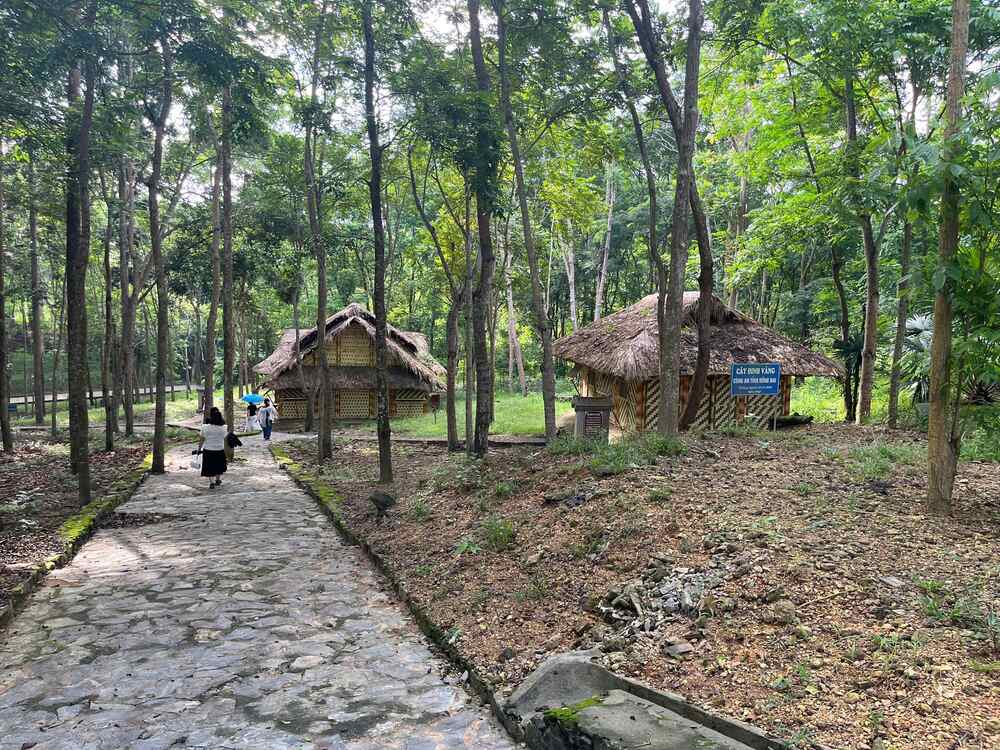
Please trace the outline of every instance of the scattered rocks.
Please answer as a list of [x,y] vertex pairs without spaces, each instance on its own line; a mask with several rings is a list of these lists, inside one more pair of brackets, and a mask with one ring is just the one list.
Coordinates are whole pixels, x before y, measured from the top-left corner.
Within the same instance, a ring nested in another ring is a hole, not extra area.
[[690,654],[695,650],[691,643],[683,639],[670,639],[663,645],[663,652],[668,656],[678,659]]
[[534,566],[540,563],[544,555],[543,551],[540,550],[528,556],[525,560],[525,564],[529,566]]

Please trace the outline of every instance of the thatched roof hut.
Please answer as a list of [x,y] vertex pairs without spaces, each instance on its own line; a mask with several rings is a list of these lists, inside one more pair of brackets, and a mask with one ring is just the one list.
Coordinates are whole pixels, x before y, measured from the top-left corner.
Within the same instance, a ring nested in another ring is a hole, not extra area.
[[[712,331],[709,379],[695,425],[711,427],[752,417],[763,422],[789,412],[792,376],[814,376],[840,377],[844,370],[836,363],[727,306],[713,295],[711,317]],[[556,356],[574,363],[582,395],[603,396],[612,398],[614,418],[621,429],[655,429],[659,398],[659,351],[656,309],[658,296],[653,293],[631,306],[588,325],[553,343]],[[730,368],[734,363],[781,363],[781,397],[735,397],[730,394]],[[701,299],[698,292],[685,292],[683,300],[683,321],[680,352],[680,409],[684,408],[697,357],[697,339],[696,318]]]
[[[554,343],[554,353],[559,357],[630,382],[658,378],[659,353],[656,311],[657,295],[653,293],[629,307],[586,326]],[[728,375],[732,364],[749,362],[780,363],[784,374],[795,376],[819,376],[838,377],[844,373],[838,364],[727,306],[717,297],[713,296],[710,374]],[[697,354],[697,333],[695,321],[700,302],[698,291],[684,293],[681,341],[681,373],[691,375],[694,370]]]
[[[376,378],[374,346],[375,336],[375,316],[360,305],[353,303],[327,318],[325,327],[327,360],[329,364],[329,386],[333,392],[336,414],[345,418],[361,418],[373,410]],[[390,393],[390,412],[395,416],[410,415],[428,408],[429,396],[444,389],[445,370],[431,355],[426,337],[422,333],[402,331],[389,324],[387,328],[388,361],[387,376]],[[267,377],[266,385],[274,390],[280,414],[283,409],[290,415],[299,416],[304,412],[305,391],[313,391],[319,381],[319,366],[315,355],[318,342],[317,329],[300,329],[299,344],[303,365],[301,377],[296,364],[296,329],[285,329],[275,351],[253,369]]]

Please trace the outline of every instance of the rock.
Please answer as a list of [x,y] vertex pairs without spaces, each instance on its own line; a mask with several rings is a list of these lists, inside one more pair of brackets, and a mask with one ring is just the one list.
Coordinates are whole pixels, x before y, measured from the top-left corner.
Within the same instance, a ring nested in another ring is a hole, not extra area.
[[530,566],[534,566],[538,564],[542,559],[543,555],[543,551],[540,550],[528,556],[525,561],[526,565]]
[[381,520],[389,509],[396,505],[396,498],[393,496],[381,490],[375,490],[370,494],[368,499],[374,506],[376,510],[376,516],[377,520]]
[[836,569],[835,563],[828,561],[817,561],[814,565],[815,568],[820,571],[830,572]]
[[583,611],[591,613],[596,612],[601,600],[601,596],[591,593],[585,593],[580,598],[580,606]]
[[803,640],[806,640],[812,637],[812,632],[810,628],[804,625],[800,624],[794,628],[794,632],[797,637]]
[[790,625],[797,621],[796,612],[794,603],[787,599],[780,599],[767,608],[764,613],[763,618],[764,622],[774,624]]
[[667,655],[673,658],[681,658],[686,655],[692,653],[694,650],[693,646],[687,641],[682,639],[677,639],[672,642],[666,643],[663,648],[663,652]]
[[984,730],[986,734],[993,735],[1000,735],[1000,718],[990,718],[984,724]]
[[500,653],[498,657],[498,662],[503,663],[512,660],[516,655],[515,651],[509,647],[505,647]]
[[850,704],[854,704],[859,702],[864,698],[861,694],[852,691],[845,694],[844,697],[845,702]]
[[313,655],[305,655],[297,658],[291,663],[290,668],[293,671],[304,671],[321,665],[326,661],[323,656]]

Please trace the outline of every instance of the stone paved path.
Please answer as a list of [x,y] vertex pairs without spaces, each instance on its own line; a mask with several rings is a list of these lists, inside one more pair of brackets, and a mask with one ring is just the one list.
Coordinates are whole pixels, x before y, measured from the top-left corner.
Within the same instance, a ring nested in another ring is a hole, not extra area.
[[471,748],[486,750],[513,748],[514,744],[454,680],[442,677],[445,668],[401,609],[383,590],[358,549],[344,545],[310,498],[278,470],[258,439],[248,439],[242,452],[249,462],[230,470],[223,488],[210,493],[187,465],[189,452],[171,453],[169,474],[150,478],[121,512],[175,514],[178,518],[145,525],[100,530],[67,567],[53,572],[6,633],[0,635],[0,748],[255,748],[404,749]]

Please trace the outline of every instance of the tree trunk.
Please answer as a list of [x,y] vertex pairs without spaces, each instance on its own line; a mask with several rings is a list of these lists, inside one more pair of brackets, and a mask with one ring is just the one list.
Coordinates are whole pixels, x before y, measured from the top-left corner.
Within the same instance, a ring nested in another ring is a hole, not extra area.
[[385,294],[385,273],[386,269],[385,238],[382,205],[382,152],[376,116],[374,92],[375,74],[375,42],[372,15],[372,0],[365,0],[362,6],[362,17],[365,47],[364,69],[365,115],[371,164],[369,187],[374,243],[375,259],[374,293],[376,376],[377,430],[379,453],[379,483],[393,483],[387,375],[388,352],[387,347],[387,328]]
[[215,377],[217,329],[218,315],[222,292],[222,261],[220,254],[223,233],[221,216],[222,166],[222,154],[218,139],[214,137],[216,154],[211,197],[212,234],[210,250],[212,282],[211,297],[205,332],[204,399],[204,411],[206,419],[214,405]]
[[447,319],[447,362],[446,385],[446,411],[448,446],[449,452],[456,452],[460,449],[458,440],[455,395],[458,360],[459,338],[459,316],[462,304],[462,297],[452,297]]
[[703,212],[694,184],[692,158],[698,117],[697,104],[697,78],[700,61],[702,11],[701,0],[689,0],[689,28],[683,109],[674,97],[653,26],[648,0],[625,0],[625,8],[632,22],[649,68],[653,71],[658,92],[666,110],[678,145],[678,171],[675,197],[669,275],[661,262],[658,273],[659,298],[657,305],[660,357],[660,384],[661,396],[658,415],[658,427],[661,434],[668,435],[676,433],[678,425],[679,375],[679,339],[683,301],[683,276],[686,260],[688,237],[687,213],[689,208],[696,217],[696,225],[704,221]]
[[44,340],[42,332],[42,303],[44,294],[41,286],[38,245],[38,222],[37,185],[35,173],[34,152],[29,155],[28,172],[29,234],[31,287],[31,331],[33,364],[33,405],[35,425],[43,425],[45,416],[44,391]]
[[475,354],[473,342],[473,324],[471,312],[471,297],[474,279],[470,212],[471,192],[467,187],[465,202],[465,250],[466,270],[464,304],[465,321],[464,332],[465,368],[465,427],[464,438],[466,455],[471,457],[473,453],[474,420],[473,416],[475,379],[474,381]]
[[305,399],[305,412],[303,428],[305,432],[311,432],[314,424],[312,389],[307,384],[302,361],[300,342],[301,338],[299,305],[300,301],[300,292],[296,291],[293,301],[293,323],[295,330],[295,345],[296,367],[303,395]]
[[[508,336],[510,357],[512,364],[517,369],[521,394],[526,397],[528,393],[527,382],[522,351],[517,330],[517,315],[514,303],[512,275],[512,262],[513,250],[509,249],[506,259],[505,268],[506,297],[508,325]],[[511,390],[513,393],[513,382],[511,378]]]
[[[702,225],[698,223],[707,218],[704,211],[694,213],[699,250],[700,271],[699,278],[699,302],[696,319],[698,339],[696,365],[691,381],[686,407],[679,426],[683,430],[688,429],[696,418],[708,379],[711,351],[711,314],[714,303],[713,297],[714,287],[714,270],[708,223]],[[692,181],[692,191],[696,191],[696,187]]]
[[597,274],[595,295],[594,320],[599,320],[602,316],[605,293],[608,263],[612,238],[613,217],[616,194],[614,178],[614,160],[607,163],[606,172],[606,192],[607,216],[606,231],[599,263],[597,265],[598,270]]
[[[105,416],[105,450],[111,453],[114,449],[114,435],[117,431],[117,413],[111,388],[111,360],[114,342],[114,328],[112,286],[111,245],[113,226],[112,204],[108,196],[106,224],[103,242],[104,300],[104,336],[101,357],[101,387]],[[101,182],[103,190],[105,184],[105,179],[102,171]]]
[[134,198],[131,165],[124,156],[118,166],[118,198],[119,204],[118,227],[119,259],[119,282],[121,303],[121,325],[119,355],[119,401],[122,405],[125,421],[125,436],[130,437],[134,434],[134,409],[136,380],[135,347],[136,301],[140,281],[135,279],[136,295],[131,292],[129,270],[132,265],[132,215]]
[[171,47],[165,37],[160,40],[163,71],[161,98],[156,115],[153,119],[154,141],[150,175],[148,181],[148,207],[151,250],[156,281],[157,297],[157,316],[155,384],[154,430],[151,473],[156,474],[165,473],[166,431],[166,384],[169,350],[169,295],[162,243],[164,232],[161,222],[159,198],[165,131],[172,104],[173,87]]
[[[928,509],[933,513],[946,514],[952,512],[953,490],[960,448],[959,409],[960,392],[953,380],[952,361],[953,287],[948,280],[935,293],[934,328],[931,352],[930,397],[928,428]],[[950,61],[946,100],[945,152],[943,162],[954,162],[959,155],[954,140],[960,129],[961,99],[963,94],[969,29],[969,0],[953,0],[952,9],[953,22]],[[946,169],[941,200],[941,219],[939,239],[939,268],[945,268],[953,263],[958,249],[960,229],[960,190],[956,178]]]
[[[496,177],[498,145],[495,140],[491,125],[487,122],[479,121],[476,134],[479,166],[475,175],[475,189],[477,224],[479,243],[479,280],[472,296],[472,312],[476,361],[476,409],[474,454],[482,458],[487,452],[492,407],[493,373],[488,343],[487,320],[491,301],[495,263],[491,223],[491,218],[494,206],[493,183]],[[490,97],[492,87],[483,52],[479,21],[479,0],[468,0],[471,49],[479,94],[486,99]]]
[[578,313],[576,287],[575,265],[575,253],[572,241],[572,226],[567,221],[566,236],[560,235],[562,254],[567,281],[570,322],[574,333],[578,328]]
[[[233,296],[234,271],[233,266],[232,209],[232,183],[231,179],[232,157],[232,99],[230,85],[223,86],[222,97],[222,124],[221,147],[222,187],[222,242],[223,246],[222,267],[223,354],[224,419],[230,430],[235,430],[235,409],[233,387],[233,376],[236,358],[235,337],[235,312]],[[231,456],[231,449],[227,448],[227,453]]]
[[[89,454],[88,408],[86,391],[87,359],[86,273],[89,259],[90,217],[89,175],[90,167],[90,137],[93,114],[96,72],[92,60],[84,63],[86,84],[82,113],[70,121],[67,142],[68,161],[66,193],[66,262],[65,277],[67,301],[67,355],[71,462],[78,481],[78,496],[81,507],[91,501]],[[67,91],[70,108],[75,109],[80,98],[81,68],[78,62],[69,72]],[[92,3],[87,13],[91,20],[94,8]]]
[[[57,420],[58,404],[58,379],[57,375],[61,355],[65,321],[65,282],[59,291],[59,302],[58,315],[55,314],[55,307],[53,303],[53,322],[55,338],[55,348],[53,358],[53,368],[51,382],[51,406],[50,410],[51,426],[51,434],[54,439],[58,434]],[[55,267],[52,271],[53,284],[55,277]]]
[[900,387],[901,383],[901,363],[906,333],[906,323],[909,313],[909,305],[910,267],[912,252],[913,226],[909,219],[904,219],[902,241],[900,251],[900,278],[897,285],[897,310],[890,379],[888,411],[888,426],[894,430],[898,424]]
[[[878,280],[879,274],[879,256],[869,213],[862,209],[857,213],[862,232],[866,271],[866,289],[864,323],[864,331],[856,421],[860,424],[866,423],[870,418],[877,340],[879,292]],[[855,100],[853,71],[845,77],[845,103],[847,138],[847,152],[848,171],[854,180],[860,180],[860,159],[857,129],[857,117]]]
[[4,452],[9,453],[13,451],[13,438],[8,407],[10,396],[8,369],[8,340],[6,322],[5,270],[5,261],[7,252],[6,243],[6,231],[5,198],[3,176],[3,163],[6,157],[2,140],[0,140],[0,442]]
[[514,169],[515,185],[529,271],[535,327],[541,343],[542,353],[542,390],[546,440],[554,440],[556,433],[555,400],[555,369],[552,345],[552,333],[548,318],[547,305],[547,296],[543,294],[538,257],[525,184],[523,163],[511,99],[511,85],[507,62],[506,25],[504,15],[504,0],[493,0],[493,6],[497,16],[498,30],[498,57],[501,88],[500,101]]

